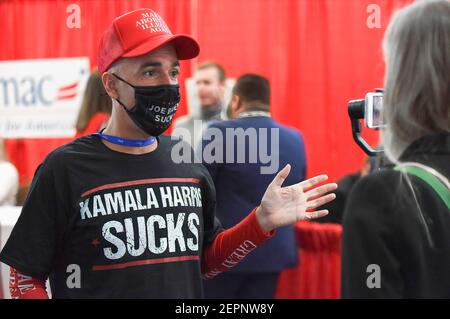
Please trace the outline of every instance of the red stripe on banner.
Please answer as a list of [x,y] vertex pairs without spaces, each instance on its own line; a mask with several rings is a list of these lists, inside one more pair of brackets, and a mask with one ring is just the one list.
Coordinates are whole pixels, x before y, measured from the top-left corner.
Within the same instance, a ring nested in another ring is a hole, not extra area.
[[59,96],[58,95],[57,100],[63,100],[70,99],[76,97],[77,94],[75,93],[73,94],[72,94],[64,96]]
[[97,187],[87,191],[82,194],[82,197],[84,197],[95,192],[107,189],[109,189],[121,187],[138,185],[145,184],[165,183],[170,182],[176,182],[183,183],[181,182],[194,183],[200,183],[200,179],[194,178],[154,178],[150,179],[147,179],[132,181],[123,182],[103,185],[104,186]]
[[99,271],[117,269],[122,269],[130,267],[146,265],[155,264],[174,262],[187,261],[200,260],[199,256],[183,256],[181,257],[172,257],[156,259],[150,259],[137,261],[133,261],[124,263],[107,265],[96,265],[92,267],[92,271]]
[[78,84],[78,82],[75,82],[75,83],[67,85],[67,86],[62,87],[58,89],[59,92],[72,89],[76,88]]

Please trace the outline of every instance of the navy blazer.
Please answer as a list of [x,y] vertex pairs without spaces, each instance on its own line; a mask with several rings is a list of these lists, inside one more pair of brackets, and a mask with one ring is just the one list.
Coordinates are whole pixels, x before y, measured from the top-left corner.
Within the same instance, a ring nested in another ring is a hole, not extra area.
[[[207,148],[208,143],[214,142],[216,149],[214,153],[221,149],[223,158],[222,164],[220,161],[211,163],[203,157],[203,162],[213,178],[217,194],[217,216],[225,228],[229,228],[235,225],[245,218],[260,202],[266,189],[276,174],[280,170],[287,164],[291,164],[291,172],[282,186],[295,184],[305,179],[306,169],[306,158],[303,137],[299,131],[284,126],[267,117],[260,116],[240,118],[226,121],[214,121],[210,123],[207,132],[212,132],[208,139],[203,134],[202,149],[197,148],[197,153],[203,150],[203,155],[211,153],[211,147]],[[293,227],[287,226],[277,230],[275,236],[256,249],[229,271],[236,272],[279,272],[286,268],[295,267],[298,261],[296,239]],[[244,129],[249,137],[252,132],[259,132],[263,134],[254,134],[256,139],[245,138],[245,163],[238,163],[238,139],[230,134],[227,138],[227,129]],[[272,168],[273,173],[268,174],[261,174],[261,167]],[[217,128],[222,134],[222,138],[217,138]],[[226,162],[227,157],[233,161]],[[276,166],[275,157],[279,162]],[[278,130],[278,143],[276,140]],[[273,156],[273,160],[267,160]],[[251,155],[249,150],[253,150]]]

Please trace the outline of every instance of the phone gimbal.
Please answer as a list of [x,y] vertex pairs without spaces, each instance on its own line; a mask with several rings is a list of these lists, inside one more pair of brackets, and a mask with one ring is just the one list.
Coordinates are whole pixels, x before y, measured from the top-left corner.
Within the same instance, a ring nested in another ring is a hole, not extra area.
[[[348,106],[348,113],[350,117],[352,130],[352,135],[355,141],[367,155],[371,156],[375,156],[379,153],[381,153],[384,151],[381,149],[374,149],[365,141],[361,135],[361,125],[360,120],[365,118],[365,103],[366,103],[365,99],[358,99],[349,101]],[[384,89],[376,89],[376,92],[380,92],[383,93]]]

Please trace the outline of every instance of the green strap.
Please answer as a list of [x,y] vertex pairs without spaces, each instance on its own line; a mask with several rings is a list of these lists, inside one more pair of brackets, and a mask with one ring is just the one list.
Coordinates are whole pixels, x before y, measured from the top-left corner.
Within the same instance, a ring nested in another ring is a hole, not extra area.
[[415,166],[401,165],[403,166],[396,166],[394,169],[402,172],[417,176],[433,188],[449,209],[450,209],[450,190],[435,176],[422,168]]

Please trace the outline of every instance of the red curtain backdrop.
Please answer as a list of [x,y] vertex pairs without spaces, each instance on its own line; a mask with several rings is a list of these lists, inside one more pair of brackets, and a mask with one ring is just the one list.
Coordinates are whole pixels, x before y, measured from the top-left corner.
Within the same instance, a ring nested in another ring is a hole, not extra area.
[[[27,0],[21,1],[5,0],[0,2],[0,27],[3,44],[0,48],[0,60],[88,56],[95,67],[97,43],[102,32],[115,16],[140,7],[150,7],[159,12],[173,31],[193,34],[201,44],[201,53],[198,59],[182,63],[182,85],[196,63],[206,60],[215,60],[224,65],[230,77],[237,77],[246,72],[257,72],[269,77],[272,87],[272,112],[275,119],[301,130],[305,137],[309,164],[308,175],[327,173],[334,180],[362,166],[364,155],[352,140],[347,110],[348,100],[363,97],[366,92],[378,87],[382,87],[384,67],[381,49],[382,36],[393,11],[412,0],[182,0],[129,0],[125,1],[91,0]],[[71,139],[33,140],[7,140],[7,148],[11,159],[19,168],[22,183],[30,180],[38,164],[50,150]],[[67,8],[71,4],[79,4],[81,11],[81,29],[71,29],[66,26]],[[370,29],[366,22],[370,14],[367,9],[370,4],[379,5],[381,17],[381,28]],[[370,131],[367,136],[370,142],[376,143],[376,134]],[[176,116],[186,114],[186,107],[184,101]]]
[[[333,180],[362,166],[364,154],[353,141],[347,111],[347,104],[350,99],[361,98],[369,91],[383,86],[384,66],[381,47],[382,37],[394,8],[400,7],[411,1],[384,0],[247,0],[209,1],[198,1],[195,34],[202,45],[201,59],[211,58],[223,62],[230,76],[238,76],[244,72],[258,72],[270,77],[272,89],[272,112],[275,118],[286,124],[299,128],[304,134],[309,164],[308,176],[327,172]],[[370,4],[378,4],[381,15],[381,29],[369,29],[366,22],[370,14],[366,11]],[[368,139],[373,144],[377,140],[375,132],[369,132]]]
[[323,224],[312,222],[299,222],[295,228],[297,241],[299,245],[298,256],[299,254],[299,266],[295,268],[284,271],[280,277],[276,294],[276,298],[281,299],[336,299],[340,298],[341,277],[341,248],[342,226],[337,224]]

